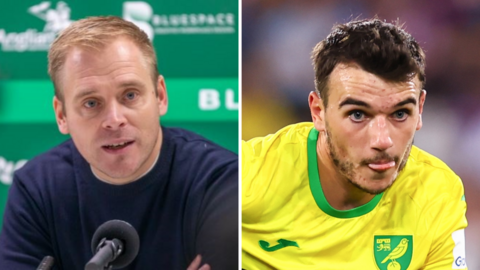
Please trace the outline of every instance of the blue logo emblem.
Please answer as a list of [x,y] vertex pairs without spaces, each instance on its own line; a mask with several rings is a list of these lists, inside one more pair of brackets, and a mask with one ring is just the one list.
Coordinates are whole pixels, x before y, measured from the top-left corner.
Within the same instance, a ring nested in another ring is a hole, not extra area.
[[460,256],[456,258],[455,262],[456,266],[466,266],[466,262],[464,257]]

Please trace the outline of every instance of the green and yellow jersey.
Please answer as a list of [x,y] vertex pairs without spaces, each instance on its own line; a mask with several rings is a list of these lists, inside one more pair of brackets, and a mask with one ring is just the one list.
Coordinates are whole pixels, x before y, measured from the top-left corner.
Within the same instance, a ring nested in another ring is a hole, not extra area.
[[467,223],[465,215],[466,207],[462,182],[456,174],[437,158],[413,146],[406,165],[390,188],[375,197],[368,203],[355,209],[340,211],[331,207],[325,198],[321,187],[317,164],[316,146],[318,134],[311,123],[301,123],[284,128],[277,133],[263,138],[256,138],[242,144],[242,268],[249,270],[280,269],[376,269],[384,270],[426,269],[466,269],[465,256],[464,233]]

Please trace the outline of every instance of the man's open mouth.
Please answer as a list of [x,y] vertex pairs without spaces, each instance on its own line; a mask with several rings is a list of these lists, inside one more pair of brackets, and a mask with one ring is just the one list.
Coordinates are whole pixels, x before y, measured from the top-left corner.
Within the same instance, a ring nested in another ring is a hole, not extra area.
[[133,143],[135,141],[125,141],[127,142],[123,142],[116,144],[103,145],[102,147],[106,149],[112,150],[116,150],[124,148],[129,145]]

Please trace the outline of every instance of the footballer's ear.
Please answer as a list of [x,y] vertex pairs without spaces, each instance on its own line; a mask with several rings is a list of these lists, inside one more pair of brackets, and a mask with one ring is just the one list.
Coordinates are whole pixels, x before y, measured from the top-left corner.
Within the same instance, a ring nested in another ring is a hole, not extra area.
[[319,132],[321,131],[325,131],[325,121],[324,106],[323,101],[314,90],[309,95],[309,105],[313,122],[315,127]]
[[416,129],[416,130],[420,130],[423,125],[422,117],[423,109],[426,98],[426,94],[427,94],[426,90],[422,89],[424,90],[421,90],[419,101],[419,115],[417,124]]
[[61,101],[56,97],[58,96],[54,96],[53,101],[54,112],[55,114],[56,120],[59,130],[62,134],[68,134],[69,132],[68,125],[66,120],[65,107],[62,101]]

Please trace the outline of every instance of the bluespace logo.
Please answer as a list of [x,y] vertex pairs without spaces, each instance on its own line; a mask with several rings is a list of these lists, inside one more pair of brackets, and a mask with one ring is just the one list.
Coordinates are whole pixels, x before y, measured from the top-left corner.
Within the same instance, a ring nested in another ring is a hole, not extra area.
[[180,14],[155,14],[149,3],[140,1],[129,1],[123,3],[123,18],[134,23],[148,35],[151,40],[157,35],[184,34],[235,34],[235,25],[236,21],[235,14],[231,12],[188,13]]

